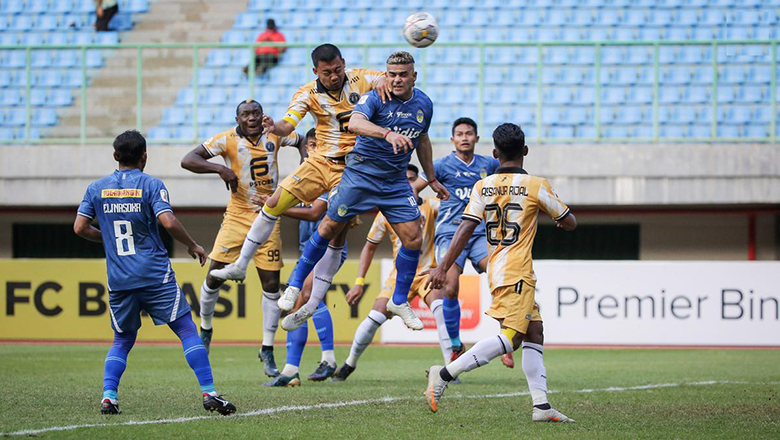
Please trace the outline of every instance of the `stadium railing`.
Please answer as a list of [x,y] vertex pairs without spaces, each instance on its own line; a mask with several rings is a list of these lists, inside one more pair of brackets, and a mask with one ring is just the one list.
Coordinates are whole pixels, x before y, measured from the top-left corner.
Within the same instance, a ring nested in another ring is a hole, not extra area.
[[[562,138],[545,137],[529,138],[532,143],[646,143],[650,142],[679,143],[719,142],[742,143],[775,143],[777,138],[777,40],[720,40],[714,41],[591,41],[528,42],[520,43],[510,42],[436,43],[437,48],[473,47],[478,49],[477,78],[478,99],[477,104],[478,123],[482,125],[485,119],[485,67],[485,50],[494,47],[523,47],[536,51],[536,86],[535,123],[536,133],[542,133],[543,89],[543,74],[550,66],[544,64],[542,50],[551,47],[587,47],[595,49],[594,70],[595,97],[593,107],[594,137]],[[143,132],[143,87],[144,51],[150,49],[188,49],[192,51],[192,90],[197,97],[201,52],[210,49],[245,49],[251,53],[258,47],[264,46],[312,49],[316,43],[242,43],[148,43],[142,44],[118,43],[98,45],[39,45],[17,46],[0,45],[0,51],[25,51],[24,83],[25,121],[23,138],[0,139],[0,144],[20,144],[24,145],[45,144],[93,144],[110,143],[113,139],[87,136],[88,49],[130,49],[136,51],[136,129]],[[719,73],[718,48],[725,46],[753,46],[757,45],[769,47],[771,51],[770,114],[768,137],[718,137],[718,83]],[[659,137],[659,90],[661,86],[659,49],[667,46],[709,46],[712,50],[712,81],[710,85],[711,109],[710,137]],[[606,137],[602,135],[601,108],[602,104],[601,87],[606,85],[602,79],[602,47],[633,47],[641,46],[653,48],[652,117],[652,137]],[[80,137],[55,137],[31,138],[32,107],[30,98],[32,89],[32,52],[38,50],[75,50],[80,50],[81,83],[80,88]],[[397,43],[339,43],[339,48],[361,48],[367,61],[369,48],[397,48]],[[189,144],[197,140],[199,123],[197,117],[192,117],[193,138],[181,139],[152,139],[149,143],[164,144]],[[425,50],[421,50],[418,62],[419,84],[424,90],[430,67],[425,61]],[[253,74],[248,76],[250,97],[256,96],[257,80]],[[198,115],[198,99],[192,99],[192,115]],[[249,71],[254,72],[255,56],[249,56]],[[434,68],[448,68],[440,64]]]

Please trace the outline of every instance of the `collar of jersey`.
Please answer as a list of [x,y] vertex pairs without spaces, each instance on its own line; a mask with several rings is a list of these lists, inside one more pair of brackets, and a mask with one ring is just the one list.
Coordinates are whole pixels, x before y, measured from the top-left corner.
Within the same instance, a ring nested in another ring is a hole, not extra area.
[[[408,100],[404,101],[399,99],[401,98],[398,98],[401,103],[401,104],[405,104],[409,102],[414,99],[416,92],[416,88],[413,87],[412,94],[411,96]],[[393,94],[392,96],[394,97],[398,97],[397,96]]]
[[258,143],[253,143],[249,137],[242,133],[241,129],[240,131],[240,126],[236,126],[235,130],[237,135],[242,138],[246,139],[251,144],[256,147],[257,146],[261,143],[261,140],[263,136],[262,134],[258,137],[257,142]]
[[330,94],[330,92],[321,82],[317,77],[316,84],[316,88],[319,93],[324,93],[336,100],[340,101],[344,87],[348,86],[349,80],[348,76],[345,72],[344,78],[344,82],[342,88],[339,92],[338,98],[337,98]]
[[509,173],[529,174],[522,168],[520,167],[500,167],[496,170],[496,174]]
[[141,170],[137,168],[134,168],[130,169],[117,169],[116,172],[122,173],[126,173],[141,172]]
[[470,167],[475,162],[477,155],[475,154],[472,155],[472,160],[468,163],[467,163],[460,158],[457,154],[458,153],[453,151],[451,154],[458,160],[464,164],[468,167]]

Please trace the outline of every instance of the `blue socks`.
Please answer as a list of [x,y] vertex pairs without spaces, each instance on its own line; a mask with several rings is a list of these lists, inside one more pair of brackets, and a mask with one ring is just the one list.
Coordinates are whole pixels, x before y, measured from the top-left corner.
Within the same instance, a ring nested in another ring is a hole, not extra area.
[[296,330],[287,333],[287,353],[286,364],[292,365],[299,367],[304,349],[308,336],[308,321]]
[[115,332],[113,344],[107,354],[105,361],[103,399],[107,398],[116,401],[118,386],[122,375],[126,368],[128,355],[133,346],[138,332],[126,332],[121,333]]
[[397,273],[395,288],[392,298],[392,302],[397,305],[402,304],[408,301],[408,296],[411,285],[415,277],[419,260],[420,250],[410,250],[401,245],[396,260],[395,265]]
[[321,344],[322,351],[334,350],[334,334],[332,318],[330,313],[324,301],[321,301],[312,317],[313,322]]
[[202,393],[215,393],[212,372],[207,352],[198,335],[197,330],[190,313],[188,313],[168,324],[177,336],[181,340],[186,360],[194,372],[200,385]]
[[443,299],[443,312],[445,324],[449,337],[453,346],[458,346],[462,345],[459,336],[459,330],[461,314],[460,304],[457,298],[452,299],[445,297]]
[[305,280],[311,272],[316,264],[324,255],[328,247],[329,240],[322,238],[316,230],[307,242],[302,254],[295,268],[288,281],[288,285],[301,289]]

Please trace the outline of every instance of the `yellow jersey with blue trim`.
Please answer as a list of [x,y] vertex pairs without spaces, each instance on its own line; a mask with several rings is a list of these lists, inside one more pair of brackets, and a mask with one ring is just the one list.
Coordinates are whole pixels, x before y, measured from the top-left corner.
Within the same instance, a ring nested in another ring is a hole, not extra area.
[[317,143],[315,153],[323,156],[337,158],[342,157],[351,151],[355,144],[356,135],[348,130],[348,122],[357,103],[362,95],[374,89],[380,80],[384,76],[384,72],[365,69],[347,69],[345,73],[346,77],[342,89],[338,91],[328,91],[318,79],[301,87],[294,95],[283,120],[291,124],[295,127],[301,122],[307,113],[311,113],[317,122],[315,126]]
[[532,258],[532,248],[537,229],[538,214],[540,210],[546,213],[554,220],[559,221],[569,215],[570,211],[566,204],[562,202],[547,180],[541,177],[529,175],[521,168],[511,167],[499,167],[495,173],[477,182],[472,189],[470,200],[462,216],[463,220],[479,222],[484,220],[488,245],[488,279],[491,291],[503,286],[513,285],[523,281],[535,285],[536,279],[533,269]]

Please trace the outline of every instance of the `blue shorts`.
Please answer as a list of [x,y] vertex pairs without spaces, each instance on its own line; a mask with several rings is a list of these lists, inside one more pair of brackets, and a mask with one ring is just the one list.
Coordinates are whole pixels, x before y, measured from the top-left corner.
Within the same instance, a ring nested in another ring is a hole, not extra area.
[[341,181],[331,194],[327,213],[328,217],[340,223],[344,223],[359,214],[378,208],[391,224],[407,222],[417,220],[420,216],[417,200],[410,185],[406,179],[400,180],[386,181],[376,177],[367,175],[348,167],[344,171]]
[[[471,262],[473,267],[479,273],[483,272],[479,268],[479,262],[488,256],[488,244],[486,239],[486,235],[480,234],[478,235],[472,235],[462,253],[457,258],[455,262],[461,269],[465,268],[465,264],[467,257]],[[449,234],[445,235],[437,235],[434,238],[435,254],[436,261],[442,261],[449,247],[454,236]]]
[[174,321],[184,315],[191,312],[191,308],[177,283],[173,282],[130,290],[109,292],[109,306],[111,325],[114,330],[120,333],[127,331],[137,331],[141,326],[141,310],[146,311],[152,318],[156,325],[166,324]]

